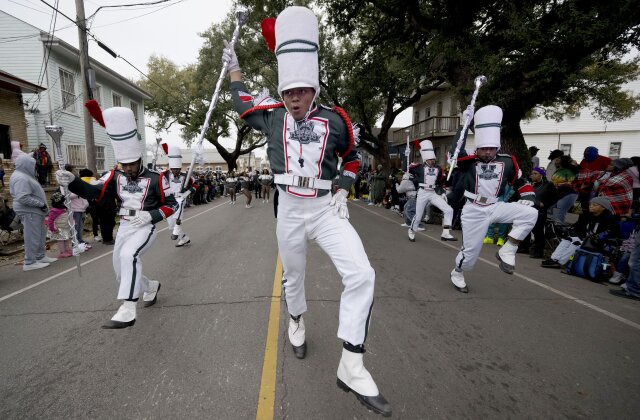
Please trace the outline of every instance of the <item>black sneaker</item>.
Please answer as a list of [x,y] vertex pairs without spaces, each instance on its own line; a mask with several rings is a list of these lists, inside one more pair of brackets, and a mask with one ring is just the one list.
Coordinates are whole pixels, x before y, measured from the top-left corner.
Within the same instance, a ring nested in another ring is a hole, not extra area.
[[548,259],[543,261],[542,261],[541,265],[542,267],[551,268],[561,268],[562,266],[559,262],[552,259]]
[[625,289],[621,289],[617,290],[612,290],[608,291],[613,295],[616,296],[630,299],[635,300],[640,300],[640,296],[637,296],[630,293]]

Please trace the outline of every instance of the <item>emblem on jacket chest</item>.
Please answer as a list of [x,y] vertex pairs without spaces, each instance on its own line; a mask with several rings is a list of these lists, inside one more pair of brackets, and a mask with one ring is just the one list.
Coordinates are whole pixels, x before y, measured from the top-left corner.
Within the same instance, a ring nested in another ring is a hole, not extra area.
[[493,164],[481,164],[480,167],[481,171],[482,171],[478,176],[479,179],[488,180],[490,180],[499,178],[499,174],[495,172],[497,165]]
[[139,186],[137,182],[133,181],[129,181],[126,185],[122,187],[123,191],[126,191],[132,194],[143,192],[143,189]]
[[314,142],[320,143],[320,135],[314,131],[314,125],[313,121],[304,121],[300,123],[295,123],[295,129],[288,129],[289,133],[289,139],[298,141],[301,144],[308,144]]

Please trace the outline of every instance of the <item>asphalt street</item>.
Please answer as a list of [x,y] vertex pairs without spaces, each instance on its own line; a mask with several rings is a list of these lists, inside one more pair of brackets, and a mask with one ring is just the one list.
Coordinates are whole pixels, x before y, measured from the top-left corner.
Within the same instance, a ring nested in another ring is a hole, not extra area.
[[[193,244],[176,249],[163,221],[154,247],[143,259],[144,274],[162,283],[157,305],[146,309],[139,305],[136,325],[124,330],[106,330],[99,328],[118,308],[110,247],[100,244],[81,256],[83,276],[78,276],[73,259],[61,260],[44,269],[24,273],[19,266],[0,266],[0,419],[252,419],[358,419],[379,418],[335,385],[342,343],[336,338],[341,281],[329,258],[314,243],[309,249],[306,289],[309,309],[305,316],[308,347],[307,359],[296,360],[286,339],[287,312],[277,293],[280,276],[272,205],[254,200],[253,208],[245,209],[242,196],[234,207],[225,199],[187,209],[184,227]],[[397,214],[360,202],[349,203],[351,221],[361,237],[376,274],[375,302],[364,362],[393,408],[394,419],[524,418],[637,418],[640,408],[640,303],[610,296],[609,287],[540,267],[540,261],[518,256],[515,276],[504,274],[496,267],[496,246],[485,245],[476,269],[467,275],[470,294],[460,294],[448,280],[459,244],[439,241],[440,227],[431,225],[411,244]],[[270,346],[268,334],[274,334],[276,346]],[[270,393],[269,378],[275,381],[274,393]]]

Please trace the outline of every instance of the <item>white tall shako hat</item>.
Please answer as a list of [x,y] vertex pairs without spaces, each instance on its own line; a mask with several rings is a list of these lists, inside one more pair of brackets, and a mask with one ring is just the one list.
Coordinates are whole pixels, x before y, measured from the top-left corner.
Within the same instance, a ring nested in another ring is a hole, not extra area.
[[493,105],[489,105],[479,109],[474,116],[474,128],[475,148],[493,147],[500,148],[500,136],[501,124],[503,113],[500,107]]
[[182,156],[180,148],[176,146],[172,145],[168,145],[168,151],[167,153],[169,168],[182,168]]
[[424,161],[432,159],[436,159],[436,157],[434,151],[432,142],[429,140],[424,140],[420,142],[420,153],[423,160]]
[[102,113],[106,131],[110,138],[116,159],[120,163],[131,163],[141,159],[143,153],[142,142],[138,134],[136,121],[132,110],[124,107],[114,107],[106,109]]
[[275,52],[278,62],[278,92],[282,97],[282,92],[291,88],[310,87],[315,88],[316,98],[320,91],[318,55],[319,47],[319,34],[317,18],[311,10],[305,7],[293,6],[285,9],[278,15],[275,25],[276,48]]

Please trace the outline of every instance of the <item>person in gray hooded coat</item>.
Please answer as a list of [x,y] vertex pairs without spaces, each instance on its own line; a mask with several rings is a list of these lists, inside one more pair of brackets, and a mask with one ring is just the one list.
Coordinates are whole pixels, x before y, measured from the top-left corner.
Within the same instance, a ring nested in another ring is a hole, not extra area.
[[23,225],[25,254],[23,270],[27,271],[43,268],[58,259],[45,256],[46,235],[47,231],[44,220],[49,211],[46,200],[45,192],[35,176],[36,159],[26,154],[18,156],[15,162],[16,168],[10,178],[10,193],[13,199],[13,208]]

